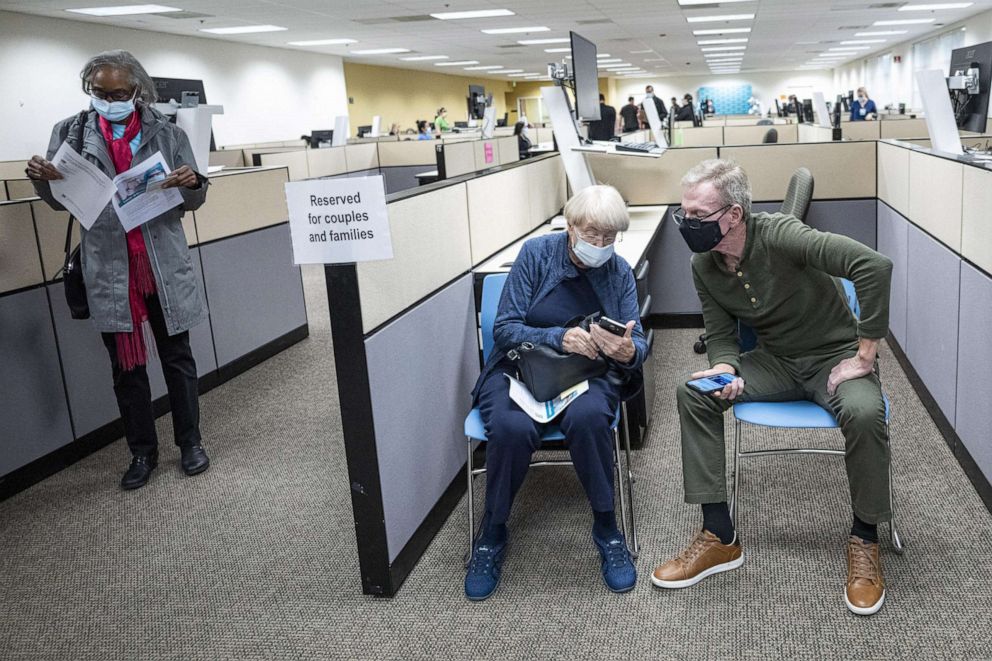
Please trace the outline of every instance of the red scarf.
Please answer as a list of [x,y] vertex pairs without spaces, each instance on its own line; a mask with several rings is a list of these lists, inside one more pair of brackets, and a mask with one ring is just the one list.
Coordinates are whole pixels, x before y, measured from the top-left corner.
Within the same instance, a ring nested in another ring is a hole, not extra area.
[[[156,286],[141,228],[137,227],[126,234],[128,257],[128,294],[132,325],[131,332],[117,332],[115,336],[118,360],[122,370],[128,371],[147,363],[147,352],[141,325],[148,319],[147,297],[155,293]],[[115,169],[118,174],[131,168],[133,155],[130,144],[142,129],[139,112],[135,111],[130,116],[123,135],[120,139],[114,139],[111,123],[103,117],[99,117],[99,126],[108,146]]]

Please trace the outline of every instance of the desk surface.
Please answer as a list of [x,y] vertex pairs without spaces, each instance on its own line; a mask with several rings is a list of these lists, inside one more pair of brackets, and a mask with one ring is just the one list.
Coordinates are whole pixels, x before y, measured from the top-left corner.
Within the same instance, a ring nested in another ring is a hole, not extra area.
[[[631,222],[628,230],[622,234],[622,239],[615,244],[615,252],[630,264],[634,269],[646,253],[668,209],[665,205],[631,207],[629,211]],[[565,232],[564,228],[552,228],[550,223],[545,223],[529,234],[499,252],[472,270],[477,273],[507,273],[519,253],[521,247],[526,240],[553,232]]]

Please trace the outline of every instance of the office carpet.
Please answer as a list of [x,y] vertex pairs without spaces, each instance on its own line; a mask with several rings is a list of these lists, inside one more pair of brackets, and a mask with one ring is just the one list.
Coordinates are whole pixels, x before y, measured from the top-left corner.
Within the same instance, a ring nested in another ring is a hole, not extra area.
[[[656,341],[657,398],[650,441],[636,456],[638,521],[642,545],[639,586],[626,596],[605,591],[590,534],[591,516],[571,469],[534,471],[521,491],[510,523],[511,540],[502,587],[490,601],[473,605],[462,597],[465,503],[453,513],[395,599],[361,596],[321,272],[307,269],[306,280],[312,337],[201,398],[203,430],[214,466],[204,475],[187,479],[180,471],[168,416],[159,420],[163,462],[146,489],[124,494],[116,485],[129,456],[120,441],[0,505],[0,657],[7,659],[342,659],[513,658],[525,659],[880,658],[974,659],[992,657],[992,562],[987,548],[992,521],[886,347],[883,351],[883,382],[891,398],[898,513],[909,550],[900,558],[884,547],[887,602],[878,615],[863,619],[848,613],[841,599],[846,569],[844,551],[850,516],[845,474],[839,458],[772,458],[744,467],[740,528],[747,560],[740,570],[714,577],[687,591],[660,591],[647,581],[652,568],[685,545],[699,524],[698,511],[682,503],[679,442],[672,402],[673,386],[703,360],[691,352],[692,330],[661,330]],[[837,431],[750,436],[753,443],[842,443]]]

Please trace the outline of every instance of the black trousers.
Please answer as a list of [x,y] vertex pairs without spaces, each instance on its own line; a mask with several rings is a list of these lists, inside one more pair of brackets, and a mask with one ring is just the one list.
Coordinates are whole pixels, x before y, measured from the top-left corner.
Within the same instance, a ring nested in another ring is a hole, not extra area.
[[[148,314],[169,395],[176,445],[182,447],[200,443],[197,368],[190,348],[188,331],[172,336],[168,335],[162,309],[157,294],[147,298]],[[147,456],[157,451],[158,443],[149,382],[146,367],[141,365],[127,372],[121,369],[116,350],[115,333],[103,333],[102,337],[110,356],[115,394],[124,425],[128,446],[134,456]]]

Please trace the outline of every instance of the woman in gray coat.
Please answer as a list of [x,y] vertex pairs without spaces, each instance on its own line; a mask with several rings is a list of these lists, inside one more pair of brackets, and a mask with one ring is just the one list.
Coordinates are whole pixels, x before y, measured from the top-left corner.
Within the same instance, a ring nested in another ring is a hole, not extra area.
[[207,318],[200,282],[194,272],[181,220],[184,212],[197,209],[206,199],[207,179],[194,170],[195,160],[186,134],[149,105],[156,99],[154,83],[139,62],[129,52],[118,50],[97,54],[81,69],[82,89],[90,98],[90,109],[55,125],[46,157],[32,156],[26,171],[40,197],[55,209],[65,209],[53,196],[49,182],[63,177],[50,161],[63,141],[111,178],[160,151],[171,171],[162,186],[178,188],[184,202],[127,233],[109,202],[89,231],[80,227],[82,272],[91,316],[106,345],[111,360],[114,388],[133,461],[120,482],[124,489],[140,488],[147,482],[158,461],[158,445],[146,366],[145,321],[150,326],[167,384],[177,445],[181,448],[181,465],[187,476],[206,471],[210,462],[201,444],[196,367],[189,343],[188,330]]

